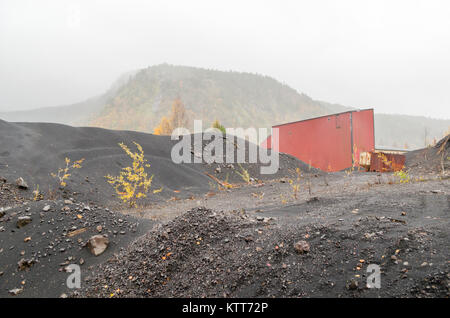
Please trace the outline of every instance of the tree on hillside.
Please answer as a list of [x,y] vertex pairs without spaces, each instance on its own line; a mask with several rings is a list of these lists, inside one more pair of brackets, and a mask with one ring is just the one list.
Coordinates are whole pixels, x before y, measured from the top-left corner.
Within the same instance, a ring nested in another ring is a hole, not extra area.
[[154,129],[154,134],[159,135],[171,135],[173,130],[179,127],[187,127],[187,116],[185,107],[180,99],[175,99],[172,105],[171,113],[168,118],[164,116],[161,120],[160,124]]
[[157,135],[170,135],[172,131],[171,126],[168,119],[164,116],[161,120],[160,124],[154,129],[154,134]]
[[224,126],[220,124],[220,122],[216,119],[212,124],[212,128],[216,128],[220,130],[223,134],[226,134],[226,130]]
[[180,127],[186,127],[187,125],[187,119],[186,110],[182,102],[178,97],[173,103],[172,106],[172,112],[169,121],[172,126],[173,129]]

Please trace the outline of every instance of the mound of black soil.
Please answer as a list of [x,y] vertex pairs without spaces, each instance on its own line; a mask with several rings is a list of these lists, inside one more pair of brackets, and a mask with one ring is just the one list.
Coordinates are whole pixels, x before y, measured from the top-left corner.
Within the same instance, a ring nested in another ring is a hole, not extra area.
[[[22,191],[15,185],[8,183],[6,179],[2,177],[0,177],[0,211],[5,208],[13,206],[17,204],[20,204],[25,200],[22,195],[23,195]],[[2,213],[0,212],[0,213],[0,217]]]
[[[147,172],[154,176],[152,189],[164,188],[158,195],[149,195],[144,204],[166,199],[175,196],[188,197],[193,194],[208,192],[217,181],[206,174],[212,175],[219,180],[231,182],[244,182],[240,174],[245,169],[253,180],[270,179],[292,175],[298,166],[304,171],[310,171],[305,164],[290,156],[281,155],[279,169],[275,174],[263,175],[260,172],[261,163],[245,163],[240,166],[236,164],[192,163],[175,164],[171,158],[172,147],[177,141],[171,140],[169,136],[159,136],[129,131],[116,131],[97,128],[77,127],[46,123],[10,123],[0,120],[0,176],[6,177],[10,182],[22,176],[30,187],[23,195],[30,197],[37,186],[47,199],[62,193],[63,199],[73,195],[81,201],[110,205],[118,201],[115,197],[114,189],[106,182],[105,175],[118,175],[122,168],[131,165],[130,159],[117,144],[123,142],[135,151],[133,142],[139,143],[143,148],[150,167]],[[58,191],[59,183],[51,174],[64,167],[66,157],[73,161],[85,158],[81,169],[72,170],[66,186],[62,191]],[[198,156],[192,146],[190,157]],[[248,158],[248,141],[246,147],[246,158]],[[237,145],[236,140],[228,141]],[[204,146],[209,142],[203,141]]]
[[[64,292],[68,293],[66,281],[70,273],[66,272],[66,267],[70,264],[77,264],[81,266],[82,278],[92,271],[92,266],[104,261],[134,240],[148,231],[154,225],[148,220],[139,220],[129,216],[121,215],[95,205],[90,206],[80,202],[60,201],[50,201],[28,202],[1,210],[0,217],[0,297],[16,296],[21,297],[58,297]],[[109,238],[110,244],[104,253],[98,256],[93,256],[86,246],[86,241],[94,235],[103,235]],[[17,295],[11,295],[11,291],[16,290]]]
[[412,171],[418,173],[448,173],[450,169],[450,135],[448,135],[442,139],[434,146],[409,152],[406,155],[406,166]]
[[[230,213],[217,212],[203,208],[195,208],[134,242],[129,248],[100,266],[85,282],[83,289],[74,293],[75,297],[374,297],[393,297],[432,296],[449,296],[448,279],[448,264],[446,269],[432,268],[438,272],[431,277],[440,277],[445,287],[423,289],[424,280],[422,272],[410,275],[411,264],[404,263],[404,257],[410,260],[432,252],[430,242],[434,234],[423,229],[406,230],[400,225],[387,219],[367,218],[358,220],[350,226],[315,224],[305,225],[285,224],[279,227],[269,218],[252,218],[240,212]],[[366,287],[368,264],[380,264],[382,272],[382,289],[370,289]],[[297,241],[304,241],[303,250],[295,248]],[[426,265],[421,271],[431,271]]]

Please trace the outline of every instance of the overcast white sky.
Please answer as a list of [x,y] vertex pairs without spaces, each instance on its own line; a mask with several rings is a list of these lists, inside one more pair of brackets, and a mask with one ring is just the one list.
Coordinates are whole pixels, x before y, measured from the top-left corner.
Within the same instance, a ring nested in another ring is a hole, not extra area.
[[14,110],[73,103],[104,92],[120,74],[127,71],[165,62],[174,64],[258,73],[271,76],[316,99],[357,107],[374,107],[377,112],[411,114],[450,119],[450,1],[360,1],[278,1],[211,1],[169,1],[126,1],[0,0],[0,110]]

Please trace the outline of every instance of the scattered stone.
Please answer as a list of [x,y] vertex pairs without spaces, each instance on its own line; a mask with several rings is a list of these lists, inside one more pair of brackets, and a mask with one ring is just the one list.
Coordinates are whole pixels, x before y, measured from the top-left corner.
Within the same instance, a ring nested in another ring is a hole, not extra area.
[[74,203],[70,200],[65,200],[64,203],[65,204],[69,205]]
[[221,169],[222,168],[218,167],[215,169],[215,173],[221,173]]
[[315,196],[311,198],[306,201],[308,203],[316,202],[320,200],[319,199],[317,196]]
[[96,229],[99,233],[102,232],[103,227],[100,225],[96,227]]
[[68,297],[67,294],[64,293],[60,295],[60,298],[67,298]]
[[421,267],[427,266],[429,264],[427,262],[423,262],[421,265]]
[[87,245],[91,253],[95,256],[97,256],[101,254],[105,251],[109,244],[109,239],[106,237],[102,235],[93,235],[88,241]]
[[51,208],[50,205],[45,205],[43,209],[44,212],[48,212],[50,209]]
[[16,224],[17,228],[20,228],[32,222],[32,218],[29,216],[21,216],[20,218],[19,216]]
[[81,229],[74,230],[68,233],[67,236],[68,237],[72,237],[85,232],[88,229],[86,228],[79,228]]
[[307,242],[302,240],[303,241],[299,241],[294,244],[294,249],[295,249],[297,253],[302,254],[306,253],[310,251],[310,246]]
[[4,216],[5,215],[7,210],[11,209],[11,207],[5,207],[7,208],[1,207],[0,208],[0,218]]
[[9,293],[14,296],[15,296],[19,294],[23,291],[23,288],[16,288],[9,290]]
[[24,240],[24,242],[28,242],[31,241],[31,237],[26,237]]
[[28,185],[24,180],[22,177],[19,177],[16,181],[16,186],[17,184],[18,188],[23,189],[28,189]]
[[18,269],[21,271],[30,268],[35,262],[35,260],[33,259],[24,259],[22,258],[18,263]]
[[354,280],[353,278],[347,285],[347,289],[351,290],[355,290],[357,289],[359,284],[358,281]]

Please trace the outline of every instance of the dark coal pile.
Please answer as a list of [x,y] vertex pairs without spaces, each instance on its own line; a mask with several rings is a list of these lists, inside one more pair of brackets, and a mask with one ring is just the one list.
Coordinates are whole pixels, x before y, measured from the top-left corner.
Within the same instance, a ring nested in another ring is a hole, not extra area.
[[[4,208],[8,208],[17,204],[19,204],[24,201],[24,198],[22,197],[23,191],[20,190],[17,185],[12,184],[5,178],[0,176],[0,211]],[[2,212],[1,211],[0,214],[0,218],[2,214]]]
[[415,297],[422,298],[438,297],[441,298],[449,298],[450,294],[450,273],[448,272],[439,271],[432,274],[428,275],[414,287],[412,289],[412,293]]
[[[114,257],[103,265],[101,269],[86,282],[90,287],[82,292],[83,296],[96,297],[100,296],[107,297],[117,293],[121,296],[134,297],[192,295],[204,295],[211,288],[227,290],[218,274],[233,263],[228,265],[230,253],[237,247],[241,251],[249,251],[248,243],[255,237],[255,225],[243,216],[218,213],[201,208],[191,210],[155,231],[149,233],[132,244],[128,250]],[[248,264],[236,262],[235,266],[242,269]],[[231,275],[225,271],[222,275]],[[229,280],[234,279],[230,276]]]
[[434,146],[426,148],[413,151],[406,154],[406,163],[407,168],[414,172],[421,173],[450,173],[450,135],[448,135],[442,139]]
[[[305,226],[293,225],[278,226],[269,218],[260,217],[250,218],[239,212],[227,214],[200,208],[190,211],[136,241],[127,249],[100,266],[84,283],[83,291],[74,293],[75,297],[373,297],[413,297],[419,289],[422,296],[450,295],[449,290],[444,288],[425,290],[420,287],[423,282],[423,271],[437,270],[448,274],[448,267],[439,269],[425,266],[417,273],[418,264],[407,264],[405,260],[419,259],[423,255],[431,252],[430,241],[433,234],[423,230],[407,230],[386,218],[381,222],[375,218],[358,220],[349,226],[324,225],[318,224]],[[379,264],[383,269],[383,289],[367,289],[366,284],[367,274],[365,270],[370,263]]]
[[[69,274],[65,269],[70,264],[77,264],[81,266],[82,275],[86,275],[91,272],[92,266],[109,258],[112,254],[149,230],[153,224],[147,220],[140,220],[119,214],[98,206],[77,202],[71,200],[41,201],[24,202],[2,211],[0,218],[0,298],[9,296],[22,297],[58,297],[62,294],[67,292],[66,280]],[[108,238],[109,244],[104,252],[98,256],[94,256],[89,250],[86,244],[92,235],[101,235]]]
[[48,199],[54,191],[60,198],[59,183],[51,174],[64,167],[64,161],[66,157],[74,161],[84,158],[82,168],[70,171],[71,175],[64,190],[70,196],[77,195],[80,201],[108,204],[119,202],[114,195],[114,190],[106,181],[104,176],[109,174],[118,175],[122,168],[131,165],[131,160],[117,144],[123,142],[136,152],[133,142],[139,143],[143,148],[150,167],[147,172],[154,175],[153,184],[153,189],[164,187],[163,191],[156,196],[149,196],[148,201],[155,201],[172,196],[172,190],[178,190],[184,187],[189,188],[193,192],[198,191],[203,192],[208,190],[208,178],[200,168],[192,167],[183,164],[177,165],[172,162],[170,154],[173,143],[168,136],[160,136],[128,131],[117,131],[87,127],[77,127],[48,123],[10,123],[0,120],[0,174],[10,180],[14,180],[21,176],[28,184],[30,196],[32,191],[39,185],[40,190]]
[[[296,176],[296,169],[299,168],[302,174],[314,174],[319,175],[324,173],[319,169],[317,169],[288,154],[283,153],[279,153],[279,166],[275,173],[271,174],[265,174],[261,173],[261,167],[268,167],[271,163],[264,163],[259,153],[259,148],[247,140],[239,139],[236,136],[228,135],[225,137],[218,137],[223,143],[222,154],[221,159],[222,163],[208,163],[202,160],[202,169],[207,173],[220,180],[230,183],[240,183],[244,182],[242,177],[243,171],[248,172],[251,181],[254,182]],[[203,133],[200,145],[198,141],[198,135],[191,135],[186,137],[191,139],[192,146],[191,151],[191,158],[193,162],[195,157],[199,158],[201,154],[195,151],[196,147],[200,149],[208,149],[208,144],[215,140],[216,137],[207,133]],[[232,149],[232,153],[233,163],[227,163],[227,146]],[[243,162],[239,163],[238,153],[243,154]],[[272,154],[271,150],[264,149],[269,157]],[[253,150],[253,157],[256,153],[256,158],[251,157]],[[256,162],[252,161],[256,159]]]
[[[151,204],[157,202],[164,202],[172,197],[187,198],[193,195],[202,194],[211,190],[211,184],[218,184],[207,173],[222,181],[244,183],[243,178],[236,172],[243,173],[238,164],[190,163],[175,164],[171,157],[172,147],[179,141],[171,140],[170,136],[160,136],[129,131],[118,131],[89,127],[77,127],[48,123],[11,123],[0,120],[0,175],[12,180],[22,177],[28,184],[29,188],[26,193],[28,198],[32,197],[32,192],[38,185],[46,200],[55,195],[61,198],[76,196],[79,201],[89,202],[106,205],[113,207],[119,203],[113,188],[106,182],[105,175],[118,175],[121,169],[131,165],[131,160],[117,144],[122,142],[129,146],[132,151],[136,151],[132,142],[137,142],[143,147],[146,159],[151,166],[148,170],[149,175],[154,175],[151,189],[163,189],[156,195],[148,195],[140,204]],[[309,170],[307,165],[288,155],[280,155],[279,170],[275,174],[261,175],[260,170],[261,163],[242,163],[242,168],[247,170],[253,181],[285,177],[293,174],[298,166],[304,171]],[[64,166],[66,157],[74,161],[84,158],[82,168],[73,170],[65,188],[60,192],[58,180],[50,175]],[[246,142],[245,157],[248,162],[248,142]],[[190,154],[192,158],[197,155],[193,146]],[[210,142],[202,140],[203,148]],[[231,142],[237,145],[237,139]]]

